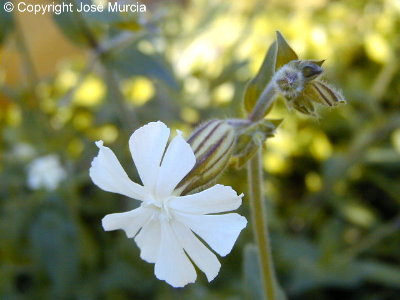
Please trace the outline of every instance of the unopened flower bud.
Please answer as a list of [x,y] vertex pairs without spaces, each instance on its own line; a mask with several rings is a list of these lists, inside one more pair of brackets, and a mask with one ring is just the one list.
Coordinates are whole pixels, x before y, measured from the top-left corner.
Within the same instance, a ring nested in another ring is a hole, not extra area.
[[301,70],[302,74],[304,77],[305,81],[310,81],[318,77],[319,75],[323,73],[323,69],[321,65],[323,61],[301,61],[299,64],[299,69]]
[[275,90],[283,96],[287,100],[288,108],[293,108],[298,111],[309,116],[318,117],[314,104],[317,103],[326,106],[334,106],[346,102],[341,92],[337,90],[319,78],[323,71],[322,65],[325,60],[292,60],[279,69],[274,75],[273,79]]
[[223,172],[227,165],[231,156],[236,142],[235,131],[233,127],[223,120],[210,120],[194,130],[187,141],[191,146],[196,157],[196,163],[194,167],[189,173],[178,185],[175,191],[182,195],[203,189],[211,185],[216,179]]
[[282,94],[289,101],[299,96],[303,91],[307,83],[317,78],[323,71],[322,65],[323,61],[299,60],[295,60],[290,62],[285,65],[275,73],[274,78],[275,86],[276,90]]

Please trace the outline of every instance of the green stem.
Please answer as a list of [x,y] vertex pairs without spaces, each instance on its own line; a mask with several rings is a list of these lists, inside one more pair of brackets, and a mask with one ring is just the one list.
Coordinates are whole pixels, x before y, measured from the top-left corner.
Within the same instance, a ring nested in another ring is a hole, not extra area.
[[[263,181],[262,158],[262,147],[260,146],[253,158],[252,157],[248,164],[248,180],[250,196],[250,204],[253,227],[254,234],[258,250],[264,291],[264,295],[267,300],[277,300],[277,284],[273,262],[268,227],[267,217],[264,198],[263,195]],[[249,115],[248,120],[252,122],[256,122],[263,119],[276,98],[275,95],[276,94],[273,82],[271,80],[261,94],[253,110]]]
[[273,82],[271,81],[266,87],[261,94],[253,110],[249,115],[248,119],[254,122],[258,121],[264,118],[266,113],[271,106],[275,99],[275,95],[276,93]]
[[252,219],[253,230],[258,250],[259,258],[261,269],[262,279],[264,290],[264,294],[267,300],[273,300],[277,299],[277,288],[275,275],[272,257],[270,240],[267,225],[267,218],[264,198],[263,197],[263,174],[261,157],[262,159],[262,148],[259,148],[255,156],[248,162],[248,176],[250,199],[250,204]]

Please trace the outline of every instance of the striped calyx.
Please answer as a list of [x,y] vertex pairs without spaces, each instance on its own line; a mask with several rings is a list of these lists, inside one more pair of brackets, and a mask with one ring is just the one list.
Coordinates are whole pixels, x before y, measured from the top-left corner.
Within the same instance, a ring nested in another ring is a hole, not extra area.
[[234,128],[225,121],[223,120],[211,120],[204,123],[195,129],[190,136],[187,141],[191,146],[194,152],[196,159],[196,163],[194,167],[184,179],[180,182],[175,190],[176,193],[183,195],[195,192],[205,188],[213,184],[219,175],[223,172],[227,165],[234,149],[236,140]]
[[307,85],[303,93],[304,96],[317,103],[327,106],[335,106],[341,103],[345,103],[346,102],[342,94],[337,90],[333,87],[327,83],[320,80],[314,80]]

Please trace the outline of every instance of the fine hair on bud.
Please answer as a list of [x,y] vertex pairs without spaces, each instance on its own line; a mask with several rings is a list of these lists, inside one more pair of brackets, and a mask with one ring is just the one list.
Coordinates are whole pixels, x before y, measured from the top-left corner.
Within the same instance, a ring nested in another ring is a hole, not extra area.
[[282,67],[274,74],[273,81],[276,90],[285,97],[289,101],[299,96],[303,91],[307,83],[315,79],[324,72],[321,66],[324,61],[298,60],[293,60]]

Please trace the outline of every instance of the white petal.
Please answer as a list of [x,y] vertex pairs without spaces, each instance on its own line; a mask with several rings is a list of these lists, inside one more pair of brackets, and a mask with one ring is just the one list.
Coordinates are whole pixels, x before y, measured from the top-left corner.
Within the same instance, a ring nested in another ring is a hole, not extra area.
[[170,133],[169,129],[163,122],[157,121],[159,122],[151,122],[135,131],[130,138],[129,145],[132,156],[140,177],[144,185],[149,191],[154,192],[155,187],[162,157],[165,151],[166,146]]
[[158,176],[157,187],[157,195],[161,197],[170,195],[179,182],[188,174],[195,164],[196,160],[194,153],[190,146],[182,137],[180,132],[178,132],[178,135],[172,140],[167,149],[163,159],[161,165]]
[[147,194],[142,186],[131,181],[122,167],[112,150],[104,146],[102,140],[95,143],[99,148],[98,156],[93,159],[89,173],[92,180],[97,186],[106,191],[121,194],[139,200],[146,200]]
[[165,281],[174,287],[182,287],[189,283],[195,282],[197,276],[194,267],[184,252],[183,248],[179,244],[176,237],[167,220],[161,221],[161,241],[159,254],[155,266],[155,274],[158,279]]
[[155,263],[157,259],[160,247],[161,233],[160,223],[158,219],[154,218],[145,224],[139,233],[135,238],[135,241],[140,249],[141,250],[140,257],[144,260],[150,263]]
[[195,194],[172,198],[169,203],[169,206],[174,209],[183,212],[195,214],[204,214],[217,213],[229,211],[237,209],[242,203],[241,199],[242,195],[238,196],[237,194],[231,187],[222,185],[216,185],[201,192]]
[[220,269],[221,265],[214,253],[211,252],[193,233],[187,226],[179,222],[173,221],[171,225],[179,242],[183,247],[186,252],[194,263],[205,273],[209,282],[214,279],[217,275]]
[[186,225],[206,242],[207,242],[210,247],[223,257],[231,251],[236,240],[241,230],[247,226],[247,219],[235,213],[219,215],[194,215],[175,212],[176,219]]
[[102,225],[105,231],[110,231],[120,229],[124,230],[128,238],[134,237],[142,226],[151,218],[155,211],[147,208],[140,207],[138,208],[127,212],[121,213],[117,213],[106,215],[102,220]]

